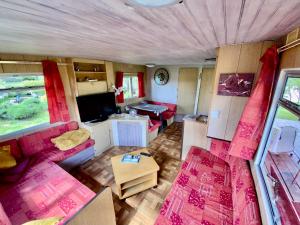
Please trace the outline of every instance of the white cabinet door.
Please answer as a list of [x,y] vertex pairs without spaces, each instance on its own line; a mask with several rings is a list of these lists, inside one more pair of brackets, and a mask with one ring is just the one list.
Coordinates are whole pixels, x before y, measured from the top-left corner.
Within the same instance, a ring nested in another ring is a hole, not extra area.
[[95,155],[97,156],[104,152],[106,150],[111,147],[110,128],[110,123],[107,121],[100,123],[92,127],[92,136],[95,141]]

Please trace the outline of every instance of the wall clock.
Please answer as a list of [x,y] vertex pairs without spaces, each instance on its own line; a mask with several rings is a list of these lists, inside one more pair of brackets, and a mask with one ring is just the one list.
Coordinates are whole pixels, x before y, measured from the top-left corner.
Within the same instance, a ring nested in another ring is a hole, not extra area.
[[169,74],[167,70],[163,68],[160,68],[156,70],[154,76],[155,83],[159,85],[163,85],[167,84],[167,83],[169,79]]

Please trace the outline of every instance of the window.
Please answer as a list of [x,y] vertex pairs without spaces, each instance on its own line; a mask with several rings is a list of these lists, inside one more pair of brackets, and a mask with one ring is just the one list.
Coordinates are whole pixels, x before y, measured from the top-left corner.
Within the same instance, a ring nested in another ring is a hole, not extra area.
[[274,224],[300,224],[300,145],[300,112],[299,108],[300,98],[300,74],[282,72],[279,79],[273,100],[272,106],[269,113],[261,144],[259,148],[258,155],[254,162],[258,165],[258,177],[264,181],[260,183],[260,187],[265,195],[264,202],[269,208],[269,216]]
[[49,115],[48,110],[47,99],[44,86],[44,79],[43,75],[27,74],[16,74],[18,75],[0,76],[0,136],[15,132],[45,123],[49,123]]
[[138,96],[138,77],[136,76],[127,76],[125,75],[123,79],[123,86],[124,98],[126,99],[137,98]]

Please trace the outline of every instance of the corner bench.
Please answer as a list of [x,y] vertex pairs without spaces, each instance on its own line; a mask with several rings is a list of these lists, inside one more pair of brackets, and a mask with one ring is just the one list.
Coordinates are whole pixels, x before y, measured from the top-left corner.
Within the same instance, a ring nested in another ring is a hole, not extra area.
[[201,148],[195,147],[191,148],[186,159],[183,163],[179,172],[163,204],[159,215],[156,221],[156,225],[224,225],[260,225],[261,223],[258,202],[252,177],[247,161],[234,157],[226,155],[226,151],[229,147],[229,143],[213,140],[211,153]]

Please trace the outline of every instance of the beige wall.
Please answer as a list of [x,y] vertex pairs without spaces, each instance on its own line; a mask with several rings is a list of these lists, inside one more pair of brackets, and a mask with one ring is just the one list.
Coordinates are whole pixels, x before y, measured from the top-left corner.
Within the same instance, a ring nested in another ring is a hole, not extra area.
[[232,45],[225,46],[218,49],[218,55],[216,69],[216,74],[214,82],[213,95],[210,112],[209,119],[208,136],[226,140],[232,140],[236,127],[248,98],[249,97],[223,96],[217,95],[217,89],[220,73],[233,73],[237,72],[244,73],[255,73],[255,82],[257,78],[260,70],[260,66],[259,60],[267,48],[274,44],[270,40],[265,42],[252,43],[248,44]]
[[197,114],[206,115],[210,114],[209,113],[210,108],[213,95],[213,91],[215,75],[215,68],[202,68],[201,78],[201,82],[199,98],[198,105],[198,110]]

